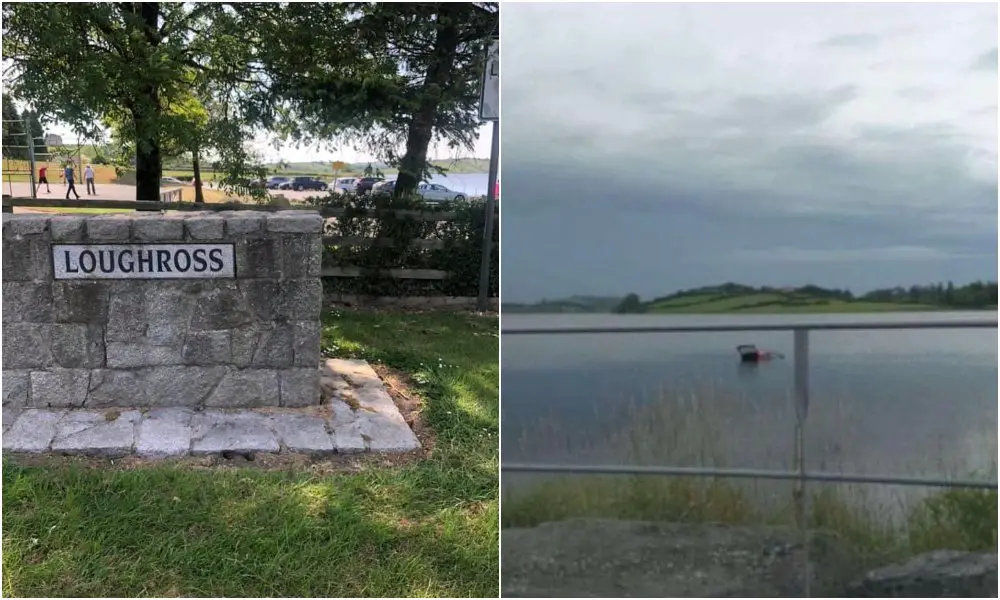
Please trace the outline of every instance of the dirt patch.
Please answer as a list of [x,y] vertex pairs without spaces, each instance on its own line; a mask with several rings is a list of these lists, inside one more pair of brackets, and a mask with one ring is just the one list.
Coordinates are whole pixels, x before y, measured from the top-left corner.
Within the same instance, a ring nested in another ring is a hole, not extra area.
[[[772,527],[733,527],[709,524],[678,524],[589,519],[580,519],[545,524],[534,528],[502,529],[502,596],[511,597],[803,597],[805,560],[799,531]],[[862,573],[860,564],[834,535],[815,533],[811,538],[809,555],[811,590],[813,597],[827,597],[841,593],[845,584]]]

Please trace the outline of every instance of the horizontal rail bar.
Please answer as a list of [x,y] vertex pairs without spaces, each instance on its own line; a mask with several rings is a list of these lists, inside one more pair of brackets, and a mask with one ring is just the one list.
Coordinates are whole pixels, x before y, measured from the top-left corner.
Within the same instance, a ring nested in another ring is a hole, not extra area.
[[[334,235],[323,237],[323,245],[330,245],[354,246],[369,247],[397,247],[399,244],[391,238],[376,238],[360,236],[346,236]],[[445,244],[444,240],[436,239],[413,239],[406,242],[404,246],[416,248],[431,249],[443,249]]]
[[673,333],[720,332],[816,330],[884,330],[998,328],[997,316],[975,319],[923,321],[821,323],[755,324],[729,324],[693,326],[600,327],[562,328],[521,328],[501,329],[501,335],[544,335]]
[[858,483],[957,488],[998,489],[998,482],[966,479],[943,479],[931,477],[901,477],[881,475],[847,474],[824,472],[806,472],[804,476],[798,472],[756,469],[650,466],[586,465],[535,464],[515,463],[513,464],[501,464],[501,471],[506,472],[533,473],[548,473],[574,475],[618,475],[708,477],[784,480],[804,480],[843,483]]
[[[449,272],[444,270],[424,269],[411,269],[400,268],[396,269],[389,269],[373,270],[378,272],[384,277],[399,279],[442,280],[449,278]],[[334,266],[332,267],[326,267],[321,270],[321,277],[362,277],[366,270],[359,267],[349,266]]]

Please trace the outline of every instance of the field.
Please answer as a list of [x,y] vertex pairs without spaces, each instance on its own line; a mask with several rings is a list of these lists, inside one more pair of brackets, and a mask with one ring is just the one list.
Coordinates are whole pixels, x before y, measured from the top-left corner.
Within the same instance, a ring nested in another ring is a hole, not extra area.
[[680,296],[650,302],[646,305],[648,313],[669,314],[701,314],[724,313],[761,314],[816,313],[861,313],[940,310],[934,306],[912,303],[872,302],[867,301],[820,298],[801,294],[781,293],[721,294],[706,293],[686,296]]
[[5,458],[3,473],[3,596],[8,597],[90,596],[95,597],[177,596],[268,597],[436,596],[489,597],[498,593],[498,345],[496,317],[447,314],[384,314],[340,312],[325,316],[324,351],[328,355],[368,358],[381,373],[390,372],[392,388],[421,406],[418,433],[427,450],[426,456],[326,461],[267,466],[262,459],[241,465],[161,464],[56,460],[34,464]]

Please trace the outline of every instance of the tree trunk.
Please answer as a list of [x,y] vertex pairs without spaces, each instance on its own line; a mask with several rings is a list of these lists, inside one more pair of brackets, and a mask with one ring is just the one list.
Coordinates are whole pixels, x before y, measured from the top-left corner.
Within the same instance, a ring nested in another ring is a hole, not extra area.
[[204,203],[204,199],[202,189],[202,183],[200,167],[200,153],[197,145],[192,152],[192,162],[194,178],[195,196],[195,203]]
[[[144,83],[139,90],[140,94],[132,110],[136,134],[136,200],[160,201],[160,180],[162,175],[161,154],[159,135],[159,122],[160,110],[157,86],[153,83]],[[137,10],[142,22],[144,38],[151,50],[159,44],[158,28],[159,24],[159,3],[153,2],[133,3],[133,10]],[[144,51],[142,57],[149,60],[151,54]]]
[[[160,201],[160,181],[162,173],[160,144],[157,133],[156,115],[146,110],[138,110],[133,113],[136,131],[136,199],[146,201]],[[150,102],[157,102],[156,90],[147,86],[145,93]]]
[[456,18],[456,7],[444,3],[438,15],[438,25],[433,52],[434,58],[428,68],[421,92],[421,101],[410,122],[408,129],[405,153],[399,162],[399,171],[394,189],[394,198],[406,197],[413,192],[420,180],[426,165],[428,148],[432,137],[442,91],[452,78],[458,47],[460,43],[459,29]]

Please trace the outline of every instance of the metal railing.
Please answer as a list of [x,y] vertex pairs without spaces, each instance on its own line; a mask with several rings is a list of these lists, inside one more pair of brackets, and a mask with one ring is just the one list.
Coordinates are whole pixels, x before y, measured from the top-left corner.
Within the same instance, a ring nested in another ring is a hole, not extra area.
[[501,463],[501,472],[565,474],[570,475],[615,475],[697,477],[786,480],[794,481],[796,485],[793,495],[797,524],[803,538],[804,574],[804,594],[810,597],[809,539],[807,517],[808,500],[806,485],[808,481],[998,490],[998,481],[856,474],[810,471],[806,469],[805,452],[806,425],[810,400],[809,371],[809,331],[818,331],[945,329],[970,329],[997,328],[998,322],[995,315],[974,319],[865,322],[721,325],[546,328],[518,328],[501,330],[501,336],[532,335],[641,334],[773,331],[792,331],[794,341],[793,360],[796,415],[794,457],[795,471],[779,470],[701,467],[619,465],[579,465],[523,463]]

